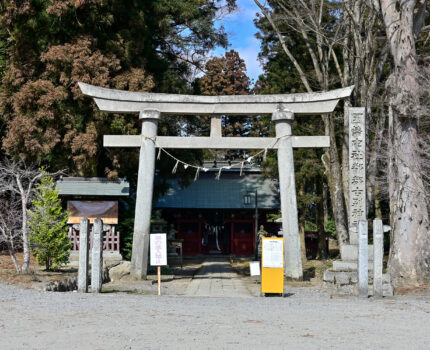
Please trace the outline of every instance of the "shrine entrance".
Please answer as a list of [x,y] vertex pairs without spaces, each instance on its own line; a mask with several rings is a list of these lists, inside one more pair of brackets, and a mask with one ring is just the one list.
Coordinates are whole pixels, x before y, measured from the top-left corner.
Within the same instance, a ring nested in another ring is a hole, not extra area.
[[[353,86],[328,92],[281,95],[202,96],[131,92],[102,88],[79,82],[83,94],[92,97],[101,111],[120,113],[139,113],[139,117],[142,121],[142,135],[104,135],[104,147],[140,147],[140,152],[133,241],[132,253],[131,272],[135,277],[146,278],[147,273],[150,225],[155,165],[156,149],[182,148],[207,149],[258,149],[262,150],[275,149],[278,153],[278,163],[279,181],[285,256],[285,276],[295,279],[302,279],[302,267],[298,224],[293,152],[293,148],[329,147],[330,141],[328,136],[293,136],[291,124],[296,115],[306,115],[325,114],[333,112],[339,100],[350,96]],[[221,115],[257,116],[270,113],[276,129],[276,138],[234,137],[222,137]],[[163,114],[178,115],[212,115],[210,137],[181,137],[157,136],[158,121]],[[240,249],[244,236],[238,235],[235,245]],[[196,179],[200,171],[206,169],[196,165]],[[218,177],[224,169],[220,168]]]
[[253,219],[228,219],[216,224],[210,223],[204,218],[198,219],[182,219],[178,220],[176,238],[183,240],[183,256],[206,255],[228,255],[247,256],[254,255],[255,247],[255,243],[254,236],[255,228]]
[[[212,161],[205,161],[202,165],[207,171],[202,170],[197,181],[193,181],[185,187],[181,186],[181,177],[168,179],[169,190],[158,197],[153,204],[154,209],[160,212],[166,222],[166,229],[170,240],[178,239],[183,240],[183,255],[217,255],[254,256],[256,247],[255,240],[255,235],[262,224],[269,234],[277,234],[280,229],[280,224],[268,221],[269,215],[279,213],[280,205],[279,194],[277,190],[278,182],[264,177],[261,169],[251,164],[234,166],[233,162],[219,161],[215,164],[219,167],[231,167],[230,169],[222,168],[221,180],[215,179],[219,172]],[[186,169],[191,169],[189,164]]]

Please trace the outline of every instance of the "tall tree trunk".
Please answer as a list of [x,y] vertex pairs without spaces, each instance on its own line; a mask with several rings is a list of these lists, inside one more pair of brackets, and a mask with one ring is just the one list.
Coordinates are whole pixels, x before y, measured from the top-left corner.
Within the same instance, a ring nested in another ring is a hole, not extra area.
[[386,117],[384,109],[380,114],[380,118],[377,118],[374,134],[374,138],[370,141],[370,155],[369,160],[367,166],[367,182],[366,186],[367,196],[367,205],[368,217],[370,208],[374,207],[375,217],[382,218],[381,210],[379,200],[377,197],[379,193],[377,178],[378,164],[378,156],[381,152],[381,147],[383,135],[385,129]]
[[382,219],[382,212],[381,205],[379,197],[380,190],[379,189],[379,183],[377,179],[375,180],[374,193],[374,198],[375,216],[377,218]]
[[430,249],[429,214],[424,189],[424,181],[419,170],[418,119],[418,109],[420,90],[418,79],[418,67],[416,59],[415,40],[427,15],[426,2],[422,0],[412,0],[400,2],[392,0],[375,1],[375,6],[381,10],[395,67],[387,82],[390,110],[390,136],[393,154],[389,161],[389,169],[390,221],[392,227],[388,268],[392,276],[395,287],[411,287],[430,282]]
[[[302,219],[303,220],[299,220],[299,233],[300,237],[301,253],[302,262],[306,262],[307,260],[306,250],[305,237],[305,227],[306,221]],[[301,182],[299,190],[299,195],[302,196],[306,193],[305,192],[304,186],[305,186],[304,182]]]
[[19,274],[21,271],[21,267],[20,267],[18,262],[16,258],[15,251],[13,244],[13,243],[8,242],[8,251],[11,258],[15,267],[16,270]]
[[22,228],[23,248],[23,252],[24,256],[22,268],[22,272],[27,273],[28,273],[30,264],[30,248],[28,235],[27,214],[27,201],[24,197],[22,200]]
[[348,222],[345,207],[341,169],[336,141],[335,127],[333,118],[332,118],[324,114],[323,118],[325,126],[326,135],[330,136],[330,147],[323,156],[323,163],[326,169],[330,191],[334,218],[335,222],[338,242],[340,247],[348,243],[349,237],[347,225]]
[[300,246],[301,244],[301,254],[302,262],[306,262],[307,260],[306,250],[305,237],[305,223],[304,221],[300,221],[299,224]]
[[394,183],[390,197],[392,210],[390,220],[392,228],[392,237],[389,260],[389,270],[392,275],[395,286],[400,287],[416,286],[425,283],[430,283],[430,243],[429,220],[422,176],[416,171],[418,147],[417,142],[417,121],[397,114],[394,120],[394,133],[393,137],[396,149],[393,167],[389,181]]
[[[318,234],[318,246],[317,259],[327,259],[328,255],[325,230],[324,219],[324,203],[323,205],[324,199],[321,195],[321,199],[316,203],[316,222]],[[316,182],[316,193],[320,194],[322,195],[323,191],[323,179],[319,177]]]
[[324,228],[326,228],[328,224],[329,218],[329,191],[327,183],[324,180],[323,183],[323,191],[322,193],[323,197],[323,201],[324,219]]

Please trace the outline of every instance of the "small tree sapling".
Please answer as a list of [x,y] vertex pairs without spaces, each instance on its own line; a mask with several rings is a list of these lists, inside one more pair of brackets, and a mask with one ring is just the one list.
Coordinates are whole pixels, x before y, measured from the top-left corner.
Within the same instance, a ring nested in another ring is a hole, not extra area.
[[47,270],[61,266],[69,261],[71,242],[67,235],[67,223],[69,214],[63,211],[61,205],[61,201],[58,195],[52,176],[43,171],[42,182],[36,186],[35,193],[35,197],[32,201],[33,207],[29,214],[29,228],[31,233],[30,240],[35,257],[39,264],[44,264]]

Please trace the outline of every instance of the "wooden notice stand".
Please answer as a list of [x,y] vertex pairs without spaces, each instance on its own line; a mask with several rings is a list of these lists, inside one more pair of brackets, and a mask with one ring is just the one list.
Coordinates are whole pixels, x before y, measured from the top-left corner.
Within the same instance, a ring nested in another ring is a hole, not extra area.
[[155,233],[150,235],[150,262],[152,266],[157,266],[158,295],[161,295],[161,266],[167,266],[167,242],[165,233]]
[[277,238],[270,237],[262,239],[262,260],[261,291],[263,294],[270,293],[275,293],[284,294],[284,252],[283,248],[284,244],[283,238]]

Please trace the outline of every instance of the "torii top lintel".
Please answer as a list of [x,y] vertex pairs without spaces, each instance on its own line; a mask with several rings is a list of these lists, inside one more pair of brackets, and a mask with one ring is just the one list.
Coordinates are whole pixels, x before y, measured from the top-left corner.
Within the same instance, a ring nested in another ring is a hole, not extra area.
[[219,96],[202,96],[156,93],[131,92],[127,91],[103,88],[83,83],[78,84],[84,95],[92,97],[101,111],[123,113],[138,112],[148,109],[157,109],[163,114],[180,114],[195,115],[206,114],[249,115],[270,114],[277,110],[280,106],[291,111],[296,115],[306,115],[328,113],[333,112],[339,100],[343,98],[349,97],[354,87],[353,86],[324,92],[310,93],[264,95],[241,95]]

